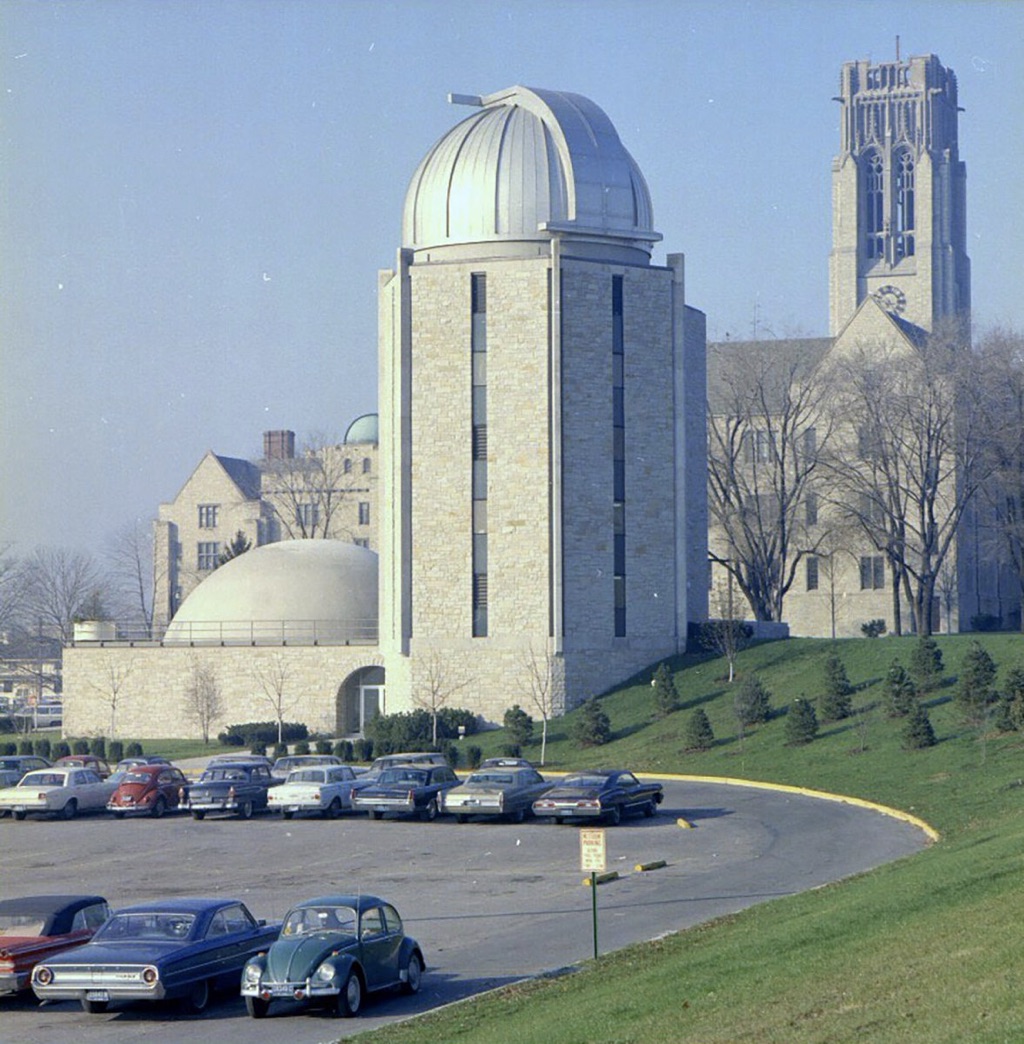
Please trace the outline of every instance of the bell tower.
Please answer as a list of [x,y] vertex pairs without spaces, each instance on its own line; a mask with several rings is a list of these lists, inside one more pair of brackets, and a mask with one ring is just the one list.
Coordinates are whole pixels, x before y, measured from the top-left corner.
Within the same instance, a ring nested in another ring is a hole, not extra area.
[[841,147],[832,167],[833,243],[830,259],[830,333],[836,337],[869,294],[891,312],[927,331],[943,319],[970,315],[970,271],[966,248],[966,172],[958,154],[957,80],[953,71],[943,66],[934,54],[901,60],[890,62],[853,61],[843,64],[841,76]]

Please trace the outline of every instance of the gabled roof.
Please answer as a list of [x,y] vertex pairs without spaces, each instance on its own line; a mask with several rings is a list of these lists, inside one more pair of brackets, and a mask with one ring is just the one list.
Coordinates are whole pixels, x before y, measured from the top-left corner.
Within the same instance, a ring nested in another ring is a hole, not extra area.
[[[828,337],[818,338],[795,338],[770,340],[712,342],[707,345],[707,399],[712,412],[718,414],[728,411],[731,395],[729,383],[730,375],[736,372],[736,368],[751,364],[765,353],[770,353],[773,361],[772,372],[781,381],[792,373],[809,374],[817,368],[833,347],[833,339]],[[767,389],[769,396],[781,401],[783,390],[781,384],[772,395],[772,389]]]
[[254,464],[247,460],[213,454],[216,458],[228,475],[240,489],[247,499],[255,499],[259,497],[260,485],[260,469]]

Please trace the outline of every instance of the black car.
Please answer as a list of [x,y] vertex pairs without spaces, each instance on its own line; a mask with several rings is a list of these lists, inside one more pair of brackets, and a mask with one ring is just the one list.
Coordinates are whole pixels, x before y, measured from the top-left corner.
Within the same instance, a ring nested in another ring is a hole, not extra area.
[[615,826],[624,815],[640,813],[652,817],[663,799],[663,789],[660,783],[640,780],[631,772],[624,770],[588,770],[567,775],[562,781],[533,803],[533,811],[536,816],[553,818],[557,824],[567,819],[602,819]]
[[243,819],[250,819],[255,811],[267,809],[269,788],[284,782],[273,777],[269,765],[249,762],[224,762],[208,767],[197,782],[182,795],[180,806],[190,811],[194,819],[201,820],[208,814],[220,814],[235,815]]
[[387,812],[407,815],[416,815],[425,820],[433,820],[441,809],[443,794],[461,782],[449,766],[411,764],[383,770],[375,782],[353,792],[352,803],[353,809],[367,811],[372,819],[379,819]]

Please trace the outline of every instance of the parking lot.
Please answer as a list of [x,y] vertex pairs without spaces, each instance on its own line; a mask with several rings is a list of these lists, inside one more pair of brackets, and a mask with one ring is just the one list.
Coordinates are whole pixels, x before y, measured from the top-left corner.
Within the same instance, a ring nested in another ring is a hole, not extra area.
[[[174,818],[117,821],[100,814],[70,821],[0,819],[0,892],[4,897],[53,892],[97,892],[116,906],[169,896],[222,895],[241,898],[258,918],[280,919],[294,901],[334,891],[363,891],[382,895],[398,907],[410,935],[420,940],[428,966],[421,993],[414,997],[390,995],[370,1003],[359,1018],[346,1022],[319,1012],[277,1013],[259,1023],[248,1018],[238,996],[220,997],[203,1016],[183,1017],[171,1006],[141,1005],[88,1016],[72,1001],[39,1007],[30,999],[0,1000],[0,1039],[21,1042],[207,1042],[214,1033],[253,1042],[333,1040],[534,974],[560,969],[593,956],[590,891],[582,885],[578,828],[529,821],[524,824],[382,821],[352,815],[331,821],[260,816],[250,821]],[[715,784],[667,782],[665,802],[654,819],[632,818],[607,831],[608,865],[622,877],[598,888],[599,949],[604,952],[771,899],[820,885],[917,851],[927,842],[919,828],[862,808],[786,793]],[[635,865],[665,859],[662,869],[637,873]]]

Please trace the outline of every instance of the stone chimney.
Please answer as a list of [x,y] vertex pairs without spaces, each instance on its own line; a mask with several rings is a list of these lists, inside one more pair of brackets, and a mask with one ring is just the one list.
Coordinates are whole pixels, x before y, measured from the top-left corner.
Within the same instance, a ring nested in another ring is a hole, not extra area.
[[295,454],[295,432],[288,430],[273,430],[263,432],[263,455],[265,459],[293,459]]

